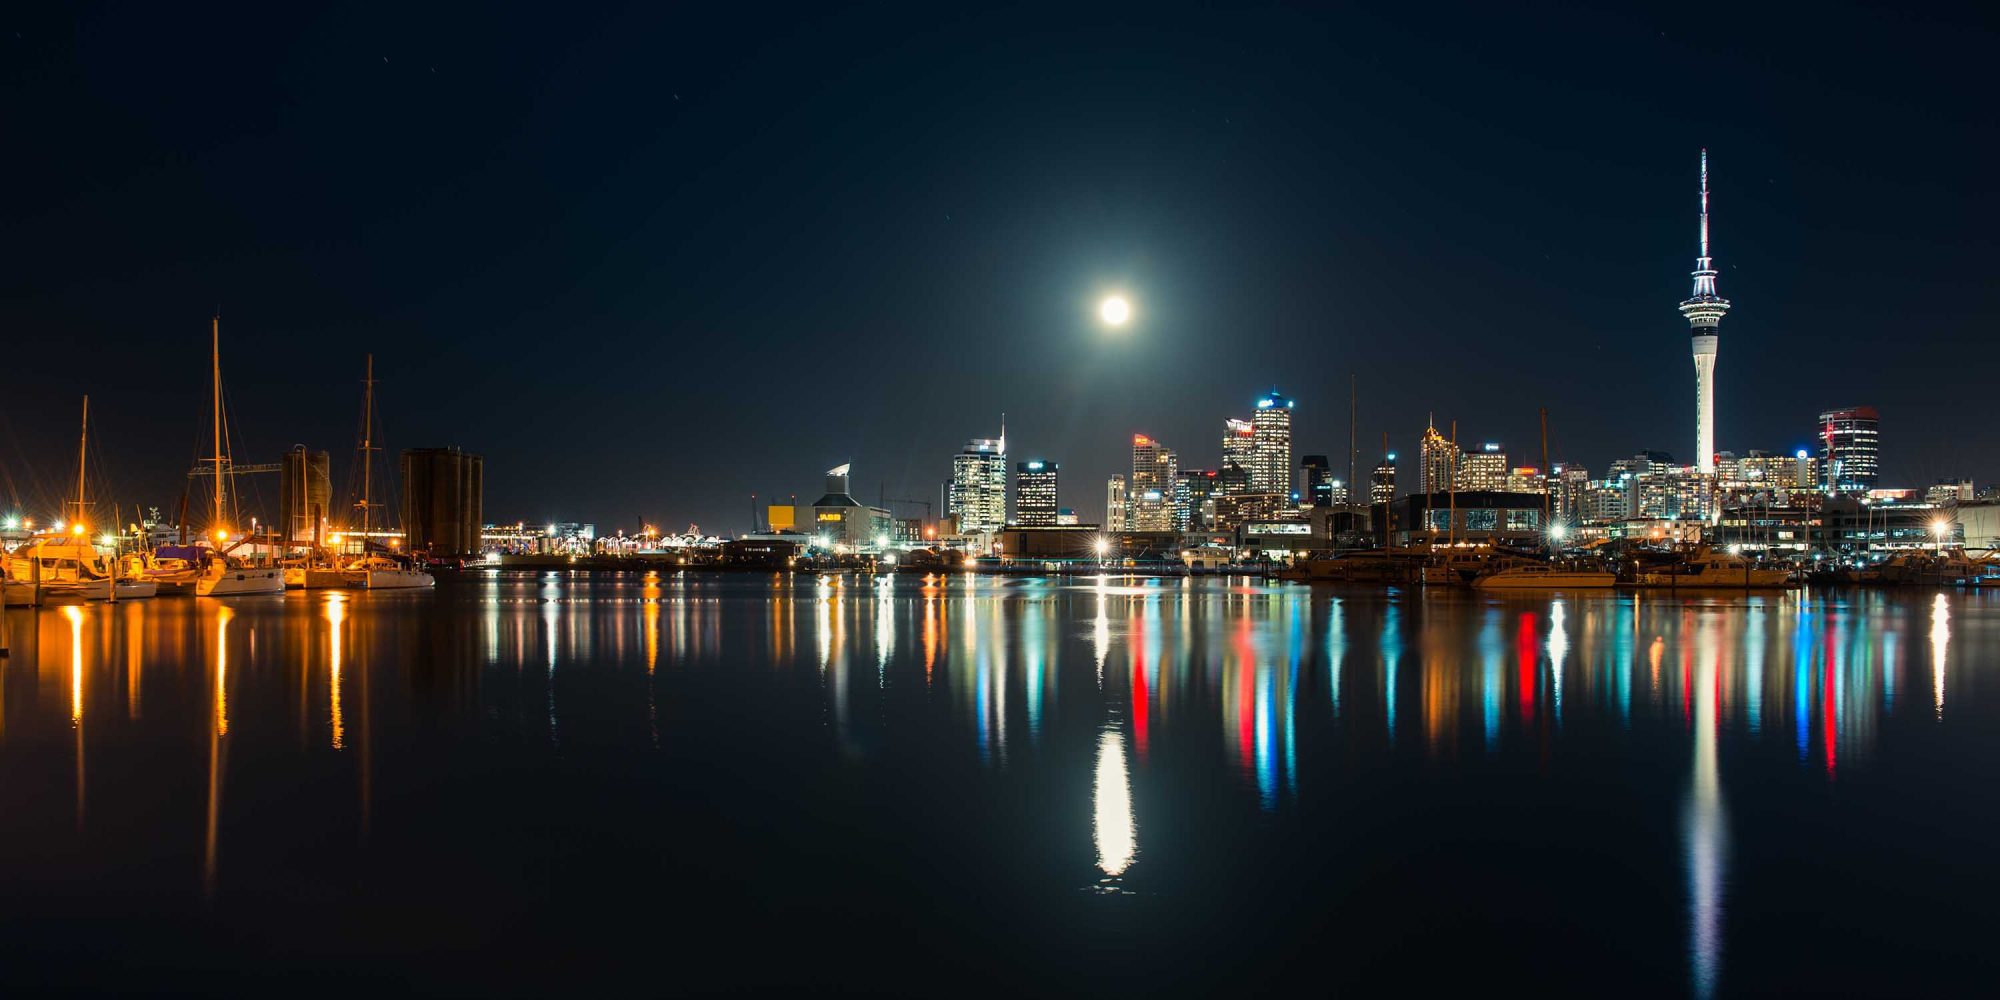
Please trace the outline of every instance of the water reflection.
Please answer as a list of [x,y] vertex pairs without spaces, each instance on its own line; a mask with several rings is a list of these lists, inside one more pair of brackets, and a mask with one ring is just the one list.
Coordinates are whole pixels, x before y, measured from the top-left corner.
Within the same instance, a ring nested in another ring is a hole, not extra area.
[[[243,879],[261,840],[332,826],[343,845],[397,830],[428,783],[448,784],[476,747],[501,747],[527,761],[583,759],[592,775],[639,767],[624,750],[659,749],[643,767],[701,766],[751,785],[782,774],[792,795],[837,755],[844,781],[885,774],[908,800],[1008,794],[1006,810],[1048,811],[1027,827],[1069,852],[1057,885],[1147,890],[1212,849],[1257,852],[1236,826],[1193,848],[1179,827],[1207,817],[1240,821],[1272,838],[1328,836],[1326,816],[1360,827],[1379,822],[1381,787],[1430,789],[1423,775],[1521,774],[1576,797],[1634,784],[1680,821],[1678,842],[1655,847],[1658,871],[1680,862],[1685,902],[1650,903],[1686,925],[1685,969],[1698,995],[1741,986],[1727,913],[1741,914],[1760,802],[1774,788],[1792,797],[1870,794],[1878,754],[1908,751],[1910,728],[1942,732],[1948,680],[1959,727],[1981,710],[1981,664],[1993,661],[1995,595],[1859,593],[1700,597],[1610,595],[1495,600],[1463,592],[1333,592],[1241,581],[1091,579],[1068,582],[963,577],[738,578],[556,575],[470,579],[416,600],[340,593],[262,602],[158,601],[10,613],[15,655],[0,675],[0,767],[12,768],[0,806],[82,831],[101,839],[135,808],[135,786],[172,789],[182,810],[131,822],[132,836],[178,844],[182,888],[219,894],[219,844],[231,842],[231,886]],[[1149,816],[1145,854],[1138,849],[1134,788]],[[646,789],[677,793],[681,776]]]
[[1133,815],[1123,732],[1114,726],[1106,728],[1098,740],[1095,774],[1093,831],[1097,854],[1097,865],[1109,882],[1124,873],[1136,857],[1136,827]]

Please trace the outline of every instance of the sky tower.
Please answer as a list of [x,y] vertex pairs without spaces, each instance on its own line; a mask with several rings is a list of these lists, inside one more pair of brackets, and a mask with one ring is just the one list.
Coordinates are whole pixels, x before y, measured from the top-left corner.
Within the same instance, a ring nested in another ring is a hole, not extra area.
[[1730,307],[1730,303],[1716,294],[1715,275],[1710,254],[1706,149],[1701,151],[1700,190],[1700,230],[1697,269],[1692,272],[1694,286],[1692,297],[1679,304],[1679,310],[1691,325],[1693,356],[1697,378],[1697,427],[1696,458],[1697,470],[1704,474],[1714,474],[1714,377],[1720,320]]

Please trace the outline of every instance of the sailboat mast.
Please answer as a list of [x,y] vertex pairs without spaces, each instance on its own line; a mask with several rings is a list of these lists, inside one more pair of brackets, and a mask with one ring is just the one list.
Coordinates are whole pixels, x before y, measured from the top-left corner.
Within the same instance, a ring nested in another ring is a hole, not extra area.
[[212,365],[214,465],[213,518],[214,530],[221,530],[224,522],[224,465],[222,429],[222,404],[219,361],[219,314],[212,320]]
[[363,477],[362,526],[362,549],[364,557],[368,550],[372,508],[372,484],[371,480],[372,462],[372,415],[373,411],[372,392],[374,381],[372,375],[372,352],[366,356],[366,365],[364,383],[364,428],[362,444]]
[[82,428],[80,434],[75,519],[75,523],[84,524],[85,488],[85,469],[87,445],[88,417],[88,395],[84,395],[82,405]]

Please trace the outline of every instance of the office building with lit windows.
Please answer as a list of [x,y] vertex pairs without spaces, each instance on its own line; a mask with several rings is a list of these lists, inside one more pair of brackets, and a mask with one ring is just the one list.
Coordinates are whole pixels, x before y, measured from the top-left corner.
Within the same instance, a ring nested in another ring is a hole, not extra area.
[[1818,435],[1821,446],[1820,462],[1823,487],[1830,493],[1861,493],[1876,488],[1879,477],[1879,414],[1873,406],[1861,406],[1824,411],[1818,417]]
[[1252,419],[1254,452],[1250,469],[1251,492],[1279,494],[1288,497],[1292,491],[1291,466],[1292,444],[1292,413],[1296,402],[1281,395],[1275,389],[1256,400]]
[[1477,491],[1498,492],[1507,490],[1508,469],[1506,453],[1502,445],[1494,442],[1487,442],[1478,449],[1459,456],[1455,479],[1455,489],[1462,491]]
[[956,519],[961,534],[972,534],[995,531],[1005,525],[1007,512],[1007,469],[1004,436],[997,439],[971,439],[954,458],[947,502],[948,513]]
[[1396,457],[1395,453],[1389,453],[1374,468],[1370,477],[1369,500],[1370,504],[1380,504],[1393,501],[1396,495],[1396,480],[1397,476]]
[[1133,438],[1131,475],[1127,483],[1126,500],[1127,511],[1125,531],[1173,531],[1172,497],[1177,469],[1177,457],[1175,453],[1147,435],[1135,434]]
[[1032,460],[1017,463],[1015,473],[1015,495],[1016,515],[1013,523],[1024,526],[1052,526],[1058,523],[1058,463],[1041,460]]
[[1126,482],[1123,475],[1113,475],[1107,481],[1105,529],[1112,532],[1121,532],[1126,530],[1126,521],[1128,510]]

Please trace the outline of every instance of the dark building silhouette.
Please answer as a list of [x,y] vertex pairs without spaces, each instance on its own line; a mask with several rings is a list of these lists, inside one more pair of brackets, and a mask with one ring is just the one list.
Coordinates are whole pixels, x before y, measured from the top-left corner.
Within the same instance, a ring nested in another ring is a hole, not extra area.
[[426,551],[433,555],[465,556],[479,553],[483,518],[483,459],[455,448],[406,449],[401,455],[403,494],[402,516],[408,552]]

